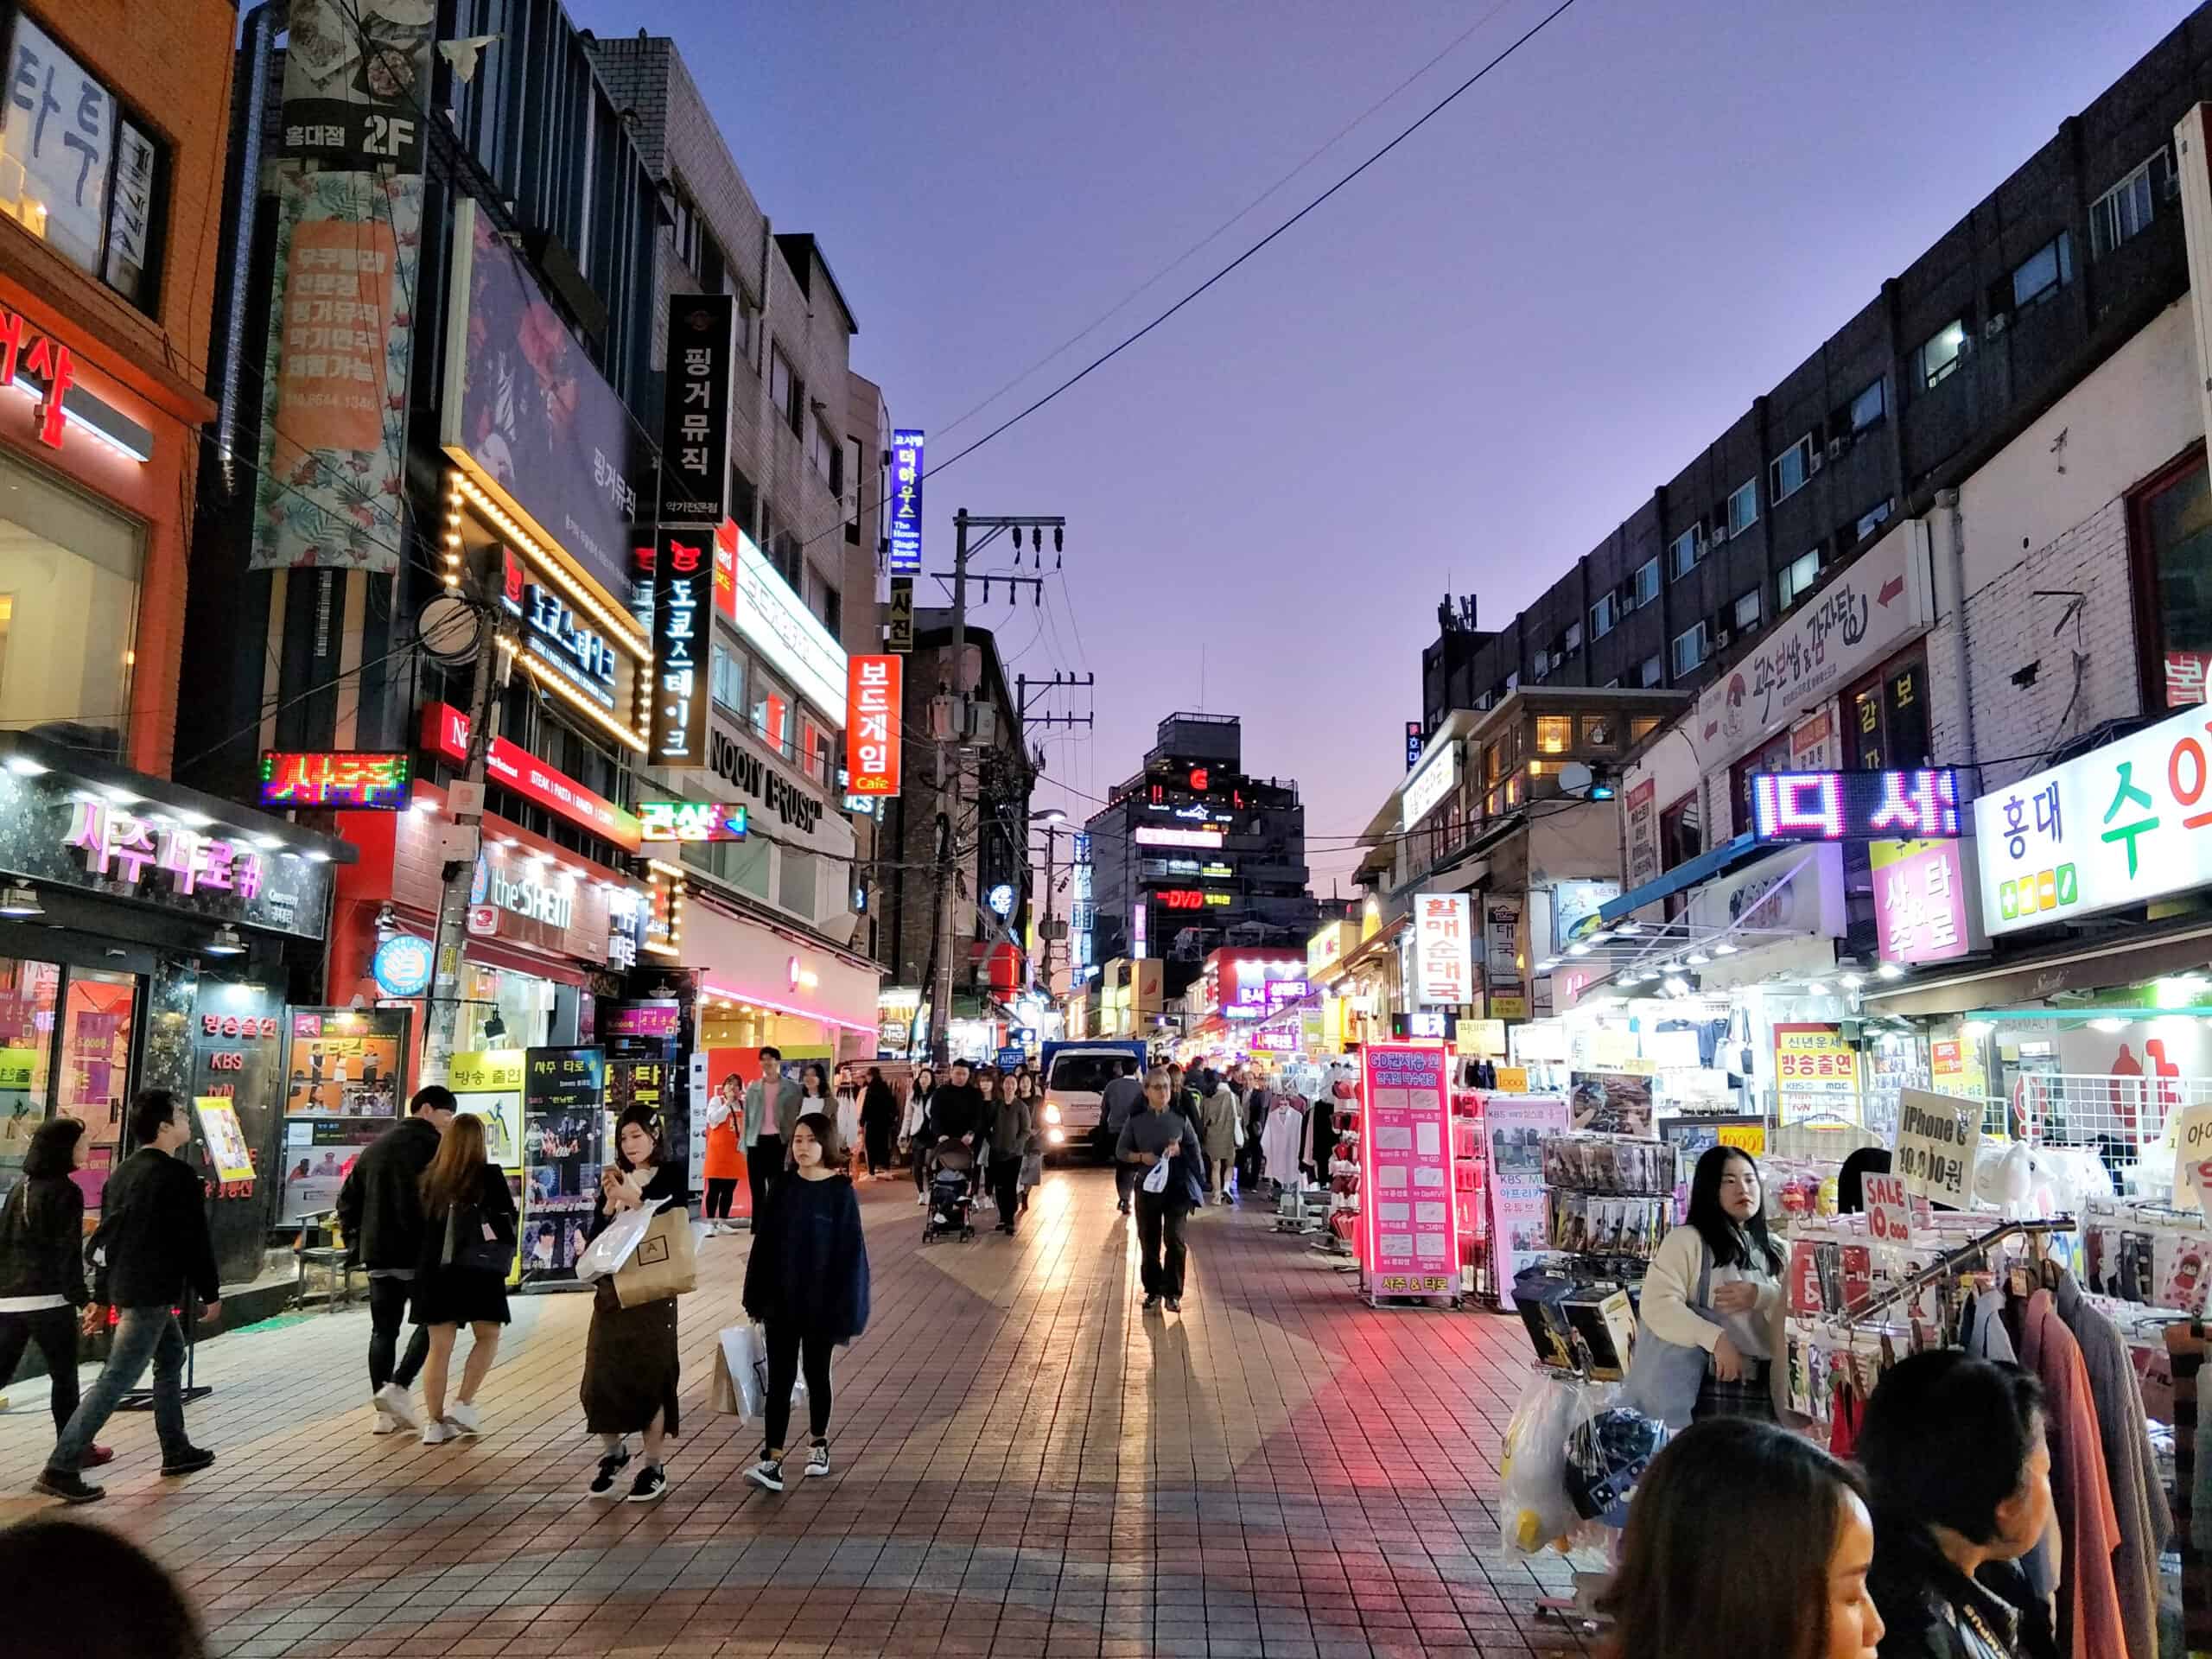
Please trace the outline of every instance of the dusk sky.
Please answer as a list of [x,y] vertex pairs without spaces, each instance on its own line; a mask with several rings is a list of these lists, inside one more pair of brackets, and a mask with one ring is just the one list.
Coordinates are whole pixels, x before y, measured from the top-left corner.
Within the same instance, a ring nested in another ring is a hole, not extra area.
[[[1878,0],[1826,9],[1742,0],[1579,0],[1564,16],[1376,167],[1185,311],[1052,405],[928,483],[928,567],[950,562],[953,511],[1063,512],[1069,520],[1065,579],[1046,610],[980,609],[1019,673],[1096,672],[1096,734],[1051,737],[1039,801],[1078,816],[1138,763],[1162,714],[1191,707],[1243,716],[1246,769],[1301,782],[1318,892],[1354,861],[1349,846],[1402,771],[1402,723],[1419,715],[1419,656],[1444,593],[1473,591],[1494,626],[1544,588],[2185,15],[2182,3]],[[612,35],[649,25],[674,37],[775,227],[815,233],[860,319],[853,365],[882,385],[896,423],[925,428],[936,465],[1142,322],[1310,199],[1549,10],[1556,0],[1063,5],[728,4],[728,0],[571,0],[579,20]],[[1052,361],[980,405],[1218,228],[1471,27],[1472,32],[1247,217]]]

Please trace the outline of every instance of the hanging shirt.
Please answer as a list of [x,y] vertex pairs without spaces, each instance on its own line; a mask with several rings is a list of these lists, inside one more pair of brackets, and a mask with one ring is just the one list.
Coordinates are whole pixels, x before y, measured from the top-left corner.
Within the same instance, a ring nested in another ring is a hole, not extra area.
[[2056,1513],[2064,1544],[2058,1611],[2060,1646],[2070,1659],[2127,1659],[2125,1630],[2113,1564],[2120,1526],[2107,1471],[2091,1389],[2079,1344],[2058,1316],[2051,1293],[2038,1290],[2029,1300],[2020,1323],[2022,1365],[2039,1378],[2044,1392]]

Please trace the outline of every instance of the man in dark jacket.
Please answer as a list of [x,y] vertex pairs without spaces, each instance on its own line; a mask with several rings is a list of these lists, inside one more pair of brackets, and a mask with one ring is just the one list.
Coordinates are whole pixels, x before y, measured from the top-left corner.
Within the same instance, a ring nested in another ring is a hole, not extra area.
[[84,1482],[79,1471],[99,1431],[152,1362],[155,1420],[165,1476],[188,1475],[212,1465],[215,1454],[194,1446],[187,1436],[182,1386],[188,1345],[173,1309],[188,1295],[197,1294],[210,1324],[220,1319],[220,1289],[200,1178],[179,1155],[191,1141],[189,1122],[168,1090],[148,1090],[133,1100],[128,1124],[137,1149],[112,1173],[103,1192],[102,1220],[90,1243],[105,1264],[105,1296],[120,1315],[107,1362],[60,1437],[37,1491],[75,1503],[98,1500],[105,1492]]
[[429,1327],[417,1325],[405,1354],[395,1363],[398,1331],[404,1321],[425,1227],[420,1198],[420,1179],[435,1156],[441,1136],[454,1116],[458,1101],[448,1089],[432,1084],[417,1091],[410,1103],[410,1116],[360,1154],[338,1195],[338,1215],[351,1263],[367,1268],[372,1325],[368,1363],[377,1435],[422,1427],[410,1391],[427,1357]]
[[982,1092],[972,1081],[969,1064],[964,1060],[954,1060],[950,1066],[950,1081],[937,1089],[930,1106],[931,1126],[938,1138],[955,1140],[972,1149],[978,1134],[988,1127],[983,1122],[983,1101]]
[[[1117,1074],[1107,1083],[1101,1096],[1101,1122],[1096,1136],[1107,1157],[1113,1157],[1122,1129],[1132,1114],[1141,1108],[1145,1092],[1134,1060],[1124,1058],[1118,1063]],[[1116,1160],[1119,1212],[1128,1214],[1136,1178],[1135,1166]]]

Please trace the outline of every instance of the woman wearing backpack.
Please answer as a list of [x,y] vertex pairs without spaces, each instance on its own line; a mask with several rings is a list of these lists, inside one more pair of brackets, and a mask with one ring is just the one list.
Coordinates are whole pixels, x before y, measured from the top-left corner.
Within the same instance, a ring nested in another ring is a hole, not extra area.
[[[506,1287],[519,1229],[514,1203],[504,1171],[488,1162],[483,1121],[474,1114],[461,1113],[440,1139],[436,1154],[420,1179],[425,1233],[411,1290],[412,1321],[428,1330],[429,1351],[422,1379],[425,1412],[421,1443],[431,1446],[480,1433],[475,1397],[497,1355],[502,1328],[510,1319]],[[473,1339],[457,1395],[449,1407],[444,1398],[460,1325],[469,1324]]]

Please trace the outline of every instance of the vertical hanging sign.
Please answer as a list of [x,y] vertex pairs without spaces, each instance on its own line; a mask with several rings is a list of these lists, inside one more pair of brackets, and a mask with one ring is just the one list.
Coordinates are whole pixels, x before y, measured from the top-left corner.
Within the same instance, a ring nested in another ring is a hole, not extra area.
[[717,526],[728,516],[729,467],[728,454],[734,299],[730,296],[676,295],[669,300],[666,389],[662,445],[663,461],[661,522]]
[[924,434],[920,429],[903,429],[894,431],[888,469],[887,498],[890,509],[888,570],[893,576],[919,575],[922,569],[922,520],[924,459]]
[[703,682],[703,632],[699,613],[712,588],[712,566],[707,536],[664,527],[658,542],[654,588],[654,671],[651,753],[653,764],[688,767],[703,764],[706,741],[706,687]]
[[903,658],[894,654],[849,658],[847,757],[850,794],[890,798],[899,793],[901,780],[901,698],[903,685]]

